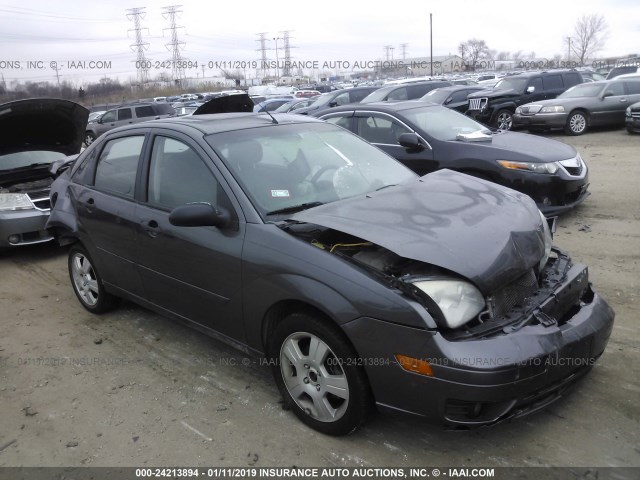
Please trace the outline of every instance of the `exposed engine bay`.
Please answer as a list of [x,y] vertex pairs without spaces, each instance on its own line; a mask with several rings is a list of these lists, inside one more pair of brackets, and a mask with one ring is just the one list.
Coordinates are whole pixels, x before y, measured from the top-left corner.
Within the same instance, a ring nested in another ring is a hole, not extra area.
[[540,324],[546,326],[561,325],[567,321],[583,306],[591,302],[593,298],[586,267],[574,265],[569,256],[554,248],[550,257],[542,270],[533,269],[525,273],[514,281],[485,296],[485,307],[476,317],[460,328],[452,329],[445,327],[440,310],[434,301],[412,283],[419,279],[462,277],[454,272],[422,262],[402,257],[387,249],[363,239],[328,228],[308,223],[287,223],[283,228],[290,233],[331,254],[339,256],[363,269],[391,288],[397,290],[422,304],[442,328],[442,333],[451,340],[461,340],[507,334],[528,325]]

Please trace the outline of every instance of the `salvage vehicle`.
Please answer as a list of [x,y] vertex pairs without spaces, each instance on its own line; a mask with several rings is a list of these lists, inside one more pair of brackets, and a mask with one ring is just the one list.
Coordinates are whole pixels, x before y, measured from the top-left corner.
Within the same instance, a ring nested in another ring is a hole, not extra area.
[[55,99],[40,98],[14,101],[0,105],[0,189],[0,249],[51,241],[53,237],[46,231],[45,226],[50,211],[49,191],[53,178],[49,170],[53,163],[80,152],[83,136],[89,113],[87,109],[71,101]]
[[413,101],[359,105],[352,105],[334,109],[316,116],[347,129],[375,145],[420,175],[446,168],[489,180],[529,195],[548,217],[573,209],[587,198],[589,182],[587,165],[573,147],[554,140],[517,132],[490,129],[466,116],[442,106]]
[[592,126],[623,126],[625,122],[625,111],[631,104],[640,101],[640,78],[615,78],[617,79],[577,85],[553,100],[535,102],[523,105],[517,108],[513,118],[514,125],[524,127],[530,130],[553,129],[563,129],[567,135],[582,135]]
[[165,102],[157,102],[155,103],[143,103],[128,105],[124,105],[114,109],[107,111],[94,121],[87,124],[84,139],[84,143],[87,147],[99,136],[112,129],[122,126],[177,115],[173,106]]
[[626,109],[625,114],[625,120],[626,128],[629,133],[640,133],[640,102],[631,105]]
[[510,130],[513,125],[512,118],[515,111],[518,106],[540,100],[553,99],[571,87],[584,82],[583,78],[577,70],[553,70],[541,72],[529,72],[506,77],[500,80],[491,91],[478,92],[469,95],[467,115],[486,125],[504,130]]
[[438,88],[429,92],[419,99],[426,102],[439,104],[456,111],[460,113],[465,113],[468,108],[468,96],[472,93],[478,92],[484,90],[484,88],[476,85],[477,86],[457,86]]
[[371,93],[379,88],[374,86],[367,86],[365,87],[357,87],[340,90],[331,91],[318,96],[314,97],[315,101],[307,107],[299,109],[294,112],[297,114],[308,115],[329,109],[338,106],[347,104],[360,102]]
[[452,86],[451,82],[443,80],[429,80],[427,81],[416,82],[401,84],[396,84],[386,85],[374,91],[365,97],[360,103],[364,104],[381,102],[386,101],[393,101],[417,99],[424,96],[429,92],[435,89]]
[[464,428],[492,424],[529,414],[555,401],[588,372],[604,350],[613,325],[614,312],[592,288],[587,268],[553,246],[549,225],[532,200],[522,193],[448,169],[420,177],[375,147],[342,128],[306,116],[266,113],[211,114],[165,119],[109,131],[89,147],[54,183],[51,198],[53,208],[49,225],[62,243],[70,243],[68,263],[71,285],[82,306],[94,314],[109,310],[119,296],[187,323],[250,354],[266,357],[285,403],[306,424],[328,435],[352,433],[375,408],[438,418],[450,426]]

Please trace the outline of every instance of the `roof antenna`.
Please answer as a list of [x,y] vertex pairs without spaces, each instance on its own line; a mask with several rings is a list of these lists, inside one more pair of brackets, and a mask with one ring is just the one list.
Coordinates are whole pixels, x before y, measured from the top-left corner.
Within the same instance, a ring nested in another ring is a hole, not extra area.
[[267,111],[266,109],[262,111],[266,113],[271,117],[273,125],[274,124],[279,124],[279,123],[268,110]]

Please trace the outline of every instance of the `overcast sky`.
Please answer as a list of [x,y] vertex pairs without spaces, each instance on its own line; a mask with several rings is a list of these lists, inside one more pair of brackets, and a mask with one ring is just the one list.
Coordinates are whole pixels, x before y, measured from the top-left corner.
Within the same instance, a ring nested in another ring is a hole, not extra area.
[[[640,1],[636,0],[517,0],[506,2],[455,0],[366,2],[362,1],[322,2],[239,1],[213,2],[182,0],[177,23],[184,27],[177,31],[178,39],[185,42],[182,56],[199,62],[201,68],[187,70],[187,76],[202,75],[202,63],[207,77],[219,72],[209,69],[209,62],[251,61],[260,59],[258,33],[265,32],[270,39],[290,29],[293,60],[310,61],[364,61],[385,59],[384,45],[394,46],[393,58],[401,59],[401,44],[407,44],[406,57],[429,56],[429,13],[433,13],[433,56],[455,54],[460,43],[471,38],[484,39],[490,48],[499,51],[535,52],[537,57],[553,59],[554,54],[566,55],[565,37],[571,34],[576,20],[583,14],[602,14],[608,23],[608,40],[600,56],[622,56],[638,52],[640,33]],[[58,61],[60,78],[79,84],[95,81],[106,75],[126,80],[135,76],[135,54],[128,45],[134,43],[133,22],[127,19],[126,10],[133,7],[146,7],[146,17],[142,20],[144,40],[150,44],[145,54],[152,61],[170,60],[171,55],[164,45],[170,41],[169,21],[162,16],[162,7],[172,4],[166,0],[160,1],[111,0],[99,1],[60,0],[55,2],[40,0],[0,0],[0,16],[3,26],[0,35],[0,70],[8,86],[12,80],[56,81],[55,73],[50,67],[51,61]],[[66,61],[110,61],[112,67],[100,69],[69,69]],[[275,41],[267,42],[269,58],[275,60]],[[27,68],[26,61],[43,61],[39,68]],[[278,40],[278,55],[281,60],[283,42]],[[154,68],[150,72],[152,77],[161,71]]]

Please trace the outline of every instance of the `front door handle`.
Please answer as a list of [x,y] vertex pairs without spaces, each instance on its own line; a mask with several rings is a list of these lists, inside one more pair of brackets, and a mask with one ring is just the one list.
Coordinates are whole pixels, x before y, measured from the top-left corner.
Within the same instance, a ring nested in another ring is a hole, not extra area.
[[147,220],[142,222],[142,228],[146,231],[148,236],[152,238],[156,238],[161,232],[161,229],[157,221],[153,220]]

